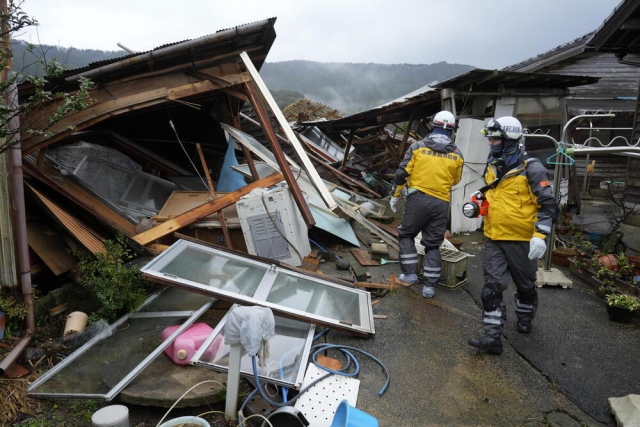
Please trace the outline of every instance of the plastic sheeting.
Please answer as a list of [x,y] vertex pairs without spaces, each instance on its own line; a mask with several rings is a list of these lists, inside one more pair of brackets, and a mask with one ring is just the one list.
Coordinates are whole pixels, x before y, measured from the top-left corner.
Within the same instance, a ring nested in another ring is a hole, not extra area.
[[263,342],[273,337],[275,333],[275,319],[271,309],[264,307],[256,306],[244,307],[238,307],[229,313],[229,317],[225,325],[225,344],[233,345],[241,343],[243,347],[249,356],[256,356]]
[[217,191],[222,192],[232,192],[247,185],[243,176],[239,173],[232,169],[231,167],[239,164],[235,155],[234,142],[226,133],[228,142],[228,146],[221,169]]

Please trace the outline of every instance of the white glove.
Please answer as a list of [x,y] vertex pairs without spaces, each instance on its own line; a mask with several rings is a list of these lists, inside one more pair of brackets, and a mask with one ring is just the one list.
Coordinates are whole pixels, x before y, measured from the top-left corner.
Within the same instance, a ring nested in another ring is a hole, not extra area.
[[397,212],[397,208],[396,206],[400,198],[398,197],[392,197],[389,202],[391,210],[395,213]]
[[530,251],[528,257],[532,260],[541,258],[544,254],[546,250],[546,244],[544,240],[538,237],[532,237],[530,241]]

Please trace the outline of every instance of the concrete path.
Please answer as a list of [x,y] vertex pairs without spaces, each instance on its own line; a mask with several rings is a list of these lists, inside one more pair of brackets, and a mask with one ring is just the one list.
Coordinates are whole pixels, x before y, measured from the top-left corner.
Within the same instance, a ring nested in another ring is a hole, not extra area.
[[[635,318],[633,324],[618,324],[608,320],[604,301],[596,295],[591,286],[571,275],[568,269],[559,269],[572,283],[572,289],[548,286],[539,288],[539,307],[532,334],[524,335],[516,332],[513,296],[515,288],[512,284],[505,294],[508,310],[504,342],[506,351],[500,356],[483,354],[467,344],[467,340],[482,333],[479,295],[483,284],[481,262],[484,237],[477,232],[455,236],[466,241],[462,249],[468,252],[468,283],[457,290],[438,288],[435,299],[423,299],[417,287],[401,288],[374,306],[374,313],[386,315],[386,319],[376,320],[376,335],[369,339],[355,338],[332,331],[327,336],[327,342],[358,347],[383,361],[391,376],[391,385],[383,397],[377,394],[386,379],[375,363],[362,356],[361,384],[357,407],[379,419],[380,426],[483,425],[499,426],[536,425],[578,426],[583,425],[616,425],[608,406],[607,398],[640,393],[640,370],[637,365],[640,346],[640,318]],[[396,264],[368,268],[373,282],[382,283],[393,272],[400,273]]]

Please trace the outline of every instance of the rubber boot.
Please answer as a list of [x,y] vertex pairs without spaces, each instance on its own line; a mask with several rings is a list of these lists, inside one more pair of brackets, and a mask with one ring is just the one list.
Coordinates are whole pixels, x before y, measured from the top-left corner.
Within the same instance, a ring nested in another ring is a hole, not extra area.
[[431,286],[424,285],[422,291],[422,296],[425,298],[432,298],[435,294],[435,287]]
[[402,273],[404,274],[400,274],[399,279],[400,281],[411,284],[415,284],[417,282],[418,278],[416,274],[406,274]]
[[518,319],[516,327],[517,331],[521,333],[527,334],[531,332],[532,328],[532,321],[535,317],[536,312],[538,303],[537,296],[538,295],[534,296],[533,302],[528,304],[521,302],[519,295],[515,293],[514,298],[516,305],[516,314]]
[[503,351],[502,341],[498,338],[494,338],[486,335],[479,338],[473,338],[468,341],[470,345],[475,347],[486,352],[500,355]]
[[531,332],[532,328],[532,324],[531,319],[519,319],[517,323],[517,331],[521,333],[527,334]]

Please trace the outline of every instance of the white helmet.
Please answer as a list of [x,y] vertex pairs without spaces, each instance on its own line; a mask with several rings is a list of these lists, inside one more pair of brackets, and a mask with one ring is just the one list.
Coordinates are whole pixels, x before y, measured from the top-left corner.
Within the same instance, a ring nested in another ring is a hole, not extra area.
[[450,112],[445,110],[441,111],[434,115],[430,123],[433,128],[442,128],[451,131],[455,130],[456,126],[455,121],[455,116]]
[[496,119],[490,119],[485,128],[481,132],[486,137],[498,137],[509,140],[519,141],[523,135],[523,129],[520,121],[511,116],[506,116]]

